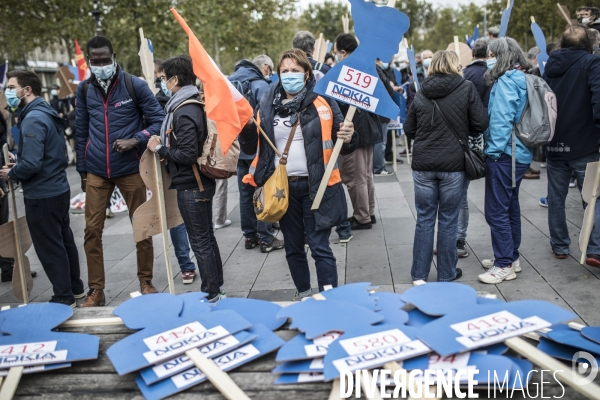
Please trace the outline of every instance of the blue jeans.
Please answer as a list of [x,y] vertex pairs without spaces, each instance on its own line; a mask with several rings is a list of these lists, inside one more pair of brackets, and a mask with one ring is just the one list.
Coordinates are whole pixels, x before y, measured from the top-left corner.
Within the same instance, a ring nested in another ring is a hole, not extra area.
[[287,211],[280,221],[281,228],[285,241],[286,257],[292,278],[299,293],[303,293],[311,289],[309,268],[307,256],[304,250],[304,238],[306,234],[312,257],[315,262],[319,291],[322,291],[325,285],[337,286],[338,279],[336,261],[329,243],[330,229],[315,231],[316,224],[315,217],[311,207],[313,201],[310,197],[308,178],[289,182],[289,205]]
[[[600,157],[599,152],[594,154],[574,160],[564,161],[547,160],[548,188],[548,220],[550,235],[550,239],[552,250],[557,254],[568,254],[571,241],[569,234],[566,220],[565,205],[565,200],[569,189],[568,185],[573,172],[576,176],[576,180],[580,191],[581,192],[586,170],[587,163],[598,161]],[[600,254],[600,223],[598,223],[600,216],[600,201],[596,201],[594,220],[594,226],[591,233],[586,254]],[[584,209],[588,204],[582,201]]]
[[237,176],[239,192],[239,204],[241,223],[243,234],[246,239],[257,239],[261,242],[267,244],[271,242],[274,236],[274,232],[271,223],[267,223],[257,220],[253,205],[253,195],[255,191],[255,187],[242,182],[243,177],[248,174],[250,165],[253,160],[247,160],[239,159],[237,166]]
[[336,227],[336,231],[338,234],[340,239],[345,239],[349,238],[352,233],[351,225],[350,221],[346,220]]
[[209,294],[207,299],[213,299],[219,294],[220,288],[223,284],[223,268],[219,248],[214,233],[212,218],[212,201],[215,191],[215,185],[209,187],[205,186],[205,191],[193,190],[185,190],[177,192],[177,198],[179,209],[183,218],[188,235],[191,247],[195,255],[201,279],[201,291]]
[[502,268],[510,266],[513,262],[519,258],[519,249],[521,242],[521,222],[519,196],[519,190],[522,179],[530,164],[516,163],[516,169],[515,173],[516,187],[512,188],[512,158],[504,153],[496,162],[490,158],[486,158],[485,195],[485,202],[484,209],[486,221],[490,227],[495,266]]
[[467,232],[469,221],[469,213],[468,194],[468,190],[470,183],[470,179],[465,179],[464,188],[461,207],[459,212],[458,227],[457,240],[465,241],[467,236]]
[[449,172],[413,171],[413,176],[415,192],[415,206],[417,213],[417,220],[414,239],[413,254],[413,260],[411,275],[413,280],[427,280],[433,257],[434,237],[436,218],[438,222],[437,243],[437,260],[438,282],[452,281],[456,276],[456,265],[458,260],[456,244],[458,217],[464,188],[465,172]]
[[[388,122],[382,123],[383,141],[374,145],[373,148],[373,170],[375,174],[380,173],[384,170],[385,166],[385,151],[387,140],[387,132]],[[395,149],[394,152],[395,155]]]
[[181,272],[195,271],[195,266],[189,257],[190,249],[186,229],[185,224],[181,224],[171,229],[170,230],[170,235],[176,257],[178,261],[180,268]]

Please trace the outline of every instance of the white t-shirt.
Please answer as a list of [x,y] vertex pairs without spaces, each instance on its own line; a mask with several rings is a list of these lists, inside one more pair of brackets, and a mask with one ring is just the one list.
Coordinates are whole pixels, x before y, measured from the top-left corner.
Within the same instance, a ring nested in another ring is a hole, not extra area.
[[[308,176],[307,161],[304,144],[304,141],[300,124],[298,124],[290,148],[288,155],[286,167],[288,177],[289,176]],[[274,126],[275,144],[279,152],[283,153],[288,139],[292,129],[292,125],[289,116],[284,118],[277,115],[274,116]],[[275,154],[275,168],[279,163],[280,158]]]

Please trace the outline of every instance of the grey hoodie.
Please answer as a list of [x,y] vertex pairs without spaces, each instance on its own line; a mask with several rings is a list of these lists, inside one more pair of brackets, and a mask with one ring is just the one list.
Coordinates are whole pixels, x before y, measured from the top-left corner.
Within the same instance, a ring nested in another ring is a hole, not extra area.
[[11,179],[22,183],[24,197],[28,199],[38,199],[54,197],[65,193],[70,190],[66,174],[68,163],[65,155],[66,147],[63,133],[66,126],[66,120],[60,117],[43,98],[38,97],[24,107],[20,115],[19,125],[21,132],[18,150],[18,164],[8,173]]

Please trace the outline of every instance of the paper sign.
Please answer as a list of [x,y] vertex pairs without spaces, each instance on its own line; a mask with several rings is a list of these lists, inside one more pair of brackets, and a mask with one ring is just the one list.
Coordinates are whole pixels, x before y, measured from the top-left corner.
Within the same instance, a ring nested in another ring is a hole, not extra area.
[[340,83],[349,86],[354,89],[358,91],[366,93],[366,94],[373,95],[376,85],[379,79],[378,77],[369,74],[343,65],[337,80]]
[[358,90],[348,87],[340,83],[333,82],[329,82],[325,94],[330,97],[335,99],[366,110],[370,112],[376,112],[377,106],[380,100],[376,98]]
[[389,122],[387,128],[389,130],[401,130],[403,129],[403,125],[400,120],[400,116],[399,115],[396,119]]
[[56,351],[44,352],[3,356],[0,357],[0,369],[5,369],[20,366],[28,366],[50,364],[63,362],[67,360],[67,350],[60,350]]
[[[230,369],[256,356],[260,355],[260,351],[256,347],[250,344],[224,355],[214,360],[221,370]],[[206,376],[197,368],[193,368],[193,369],[186,371],[171,378],[172,381],[176,387],[180,389],[206,380]]]
[[23,354],[35,353],[44,352],[51,352],[56,349],[57,341],[49,341],[51,342],[46,342],[24,343],[16,345],[10,345],[0,346],[0,356]]
[[324,358],[318,358],[313,360],[312,360],[310,364],[310,369],[318,369],[322,370],[324,368],[323,359]]
[[217,327],[194,334],[194,335],[180,341],[172,343],[167,346],[143,353],[143,355],[149,363],[153,364],[168,359],[193,348],[200,347],[231,334],[221,326],[217,326]]
[[361,336],[339,341],[340,345],[344,348],[348,355],[355,355],[398,344],[409,342],[411,340],[405,334],[398,329],[394,329]]
[[368,352],[353,356],[347,357],[333,361],[333,364],[339,372],[348,371],[354,371],[360,369],[370,369],[384,364],[391,361],[395,361],[418,356],[429,352],[430,350],[424,343],[419,340],[415,340],[406,343],[392,346],[373,351]]
[[433,369],[450,370],[463,369],[467,367],[470,357],[470,353],[465,353],[448,356],[444,357],[434,353],[429,356],[429,369]]
[[305,350],[307,358],[314,358],[325,355],[330,344],[337,339],[342,334],[339,332],[330,332],[326,334],[317,337],[313,340],[313,344],[303,346]]
[[198,322],[194,322],[192,323],[183,325],[174,329],[152,336],[143,340],[150,350],[162,349],[173,343],[179,342],[198,333],[206,330],[207,329]]

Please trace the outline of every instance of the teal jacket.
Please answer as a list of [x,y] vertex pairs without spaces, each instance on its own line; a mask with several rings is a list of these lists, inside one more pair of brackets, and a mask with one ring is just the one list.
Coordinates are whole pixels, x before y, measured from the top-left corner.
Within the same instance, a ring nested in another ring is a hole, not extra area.
[[[484,136],[485,143],[484,152],[485,156],[497,160],[503,153],[512,156],[512,131],[514,123],[519,121],[527,102],[527,94],[526,79],[524,73],[518,70],[510,70],[500,77],[493,86],[490,96],[488,109],[489,121],[489,128],[485,131]],[[516,162],[523,164],[530,164],[532,161],[532,151],[523,145],[519,139],[516,139]]]

